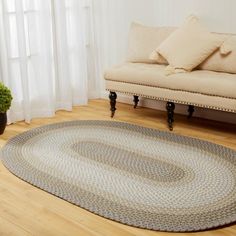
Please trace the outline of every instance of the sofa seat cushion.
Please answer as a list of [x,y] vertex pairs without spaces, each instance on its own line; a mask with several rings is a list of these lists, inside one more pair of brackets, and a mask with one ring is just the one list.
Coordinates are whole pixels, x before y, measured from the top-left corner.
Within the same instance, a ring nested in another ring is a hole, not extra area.
[[129,84],[137,84],[147,86],[156,87],[175,90],[180,91],[184,91],[202,94],[236,99],[236,74],[232,74],[224,73],[202,70],[197,70],[187,73],[183,73],[166,76],[165,70],[166,66],[162,65],[155,64],[133,63],[127,63],[114,67],[106,71],[104,76],[106,80],[121,82]]

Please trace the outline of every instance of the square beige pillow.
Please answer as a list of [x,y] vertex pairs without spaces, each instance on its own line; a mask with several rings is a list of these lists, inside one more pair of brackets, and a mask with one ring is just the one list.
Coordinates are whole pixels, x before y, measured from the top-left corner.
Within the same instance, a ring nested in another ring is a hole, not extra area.
[[225,38],[219,35],[214,34],[206,30],[200,23],[198,19],[194,16],[189,16],[183,26],[174,31],[156,50],[159,54],[167,60],[169,64],[168,68],[168,72],[175,73],[187,71],[191,71],[200,64],[215,51],[221,46]]
[[236,35],[223,35],[227,38],[223,44],[220,49],[216,51],[211,55],[202,63],[199,65],[198,69],[204,70],[208,70],[213,71],[231,73],[236,74]]
[[[127,61],[129,62],[140,63],[158,63],[162,64],[164,62],[159,60],[149,58],[152,51],[160,45],[176,28],[172,27],[152,27],[146,26],[136,23],[132,23],[131,26],[129,34],[128,52],[127,57]],[[163,59],[165,64],[166,62],[167,61]]]

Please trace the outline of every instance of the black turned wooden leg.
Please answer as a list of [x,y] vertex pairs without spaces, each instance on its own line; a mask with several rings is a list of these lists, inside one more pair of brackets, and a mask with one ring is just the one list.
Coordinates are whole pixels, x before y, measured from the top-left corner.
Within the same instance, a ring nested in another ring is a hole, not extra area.
[[136,109],[138,105],[139,101],[139,96],[134,96],[134,101],[133,99],[134,105],[135,110]]
[[189,115],[188,113],[188,119],[192,118],[193,114],[195,110],[194,106],[193,105],[189,105],[188,110]]
[[114,117],[116,109],[116,104],[117,94],[114,92],[110,92],[109,97],[110,101],[110,105],[111,117],[112,119]]
[[172,102],[167,102],[166,106],[167,112],[167,119],[170,132],[171,131],[173,131],[173,127],[174,117],[175,104]]

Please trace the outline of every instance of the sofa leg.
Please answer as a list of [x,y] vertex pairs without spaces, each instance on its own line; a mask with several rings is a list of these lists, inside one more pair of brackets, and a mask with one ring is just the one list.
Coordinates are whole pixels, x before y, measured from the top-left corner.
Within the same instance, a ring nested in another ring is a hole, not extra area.
[[110,105],[111,117],[112,119],[114,117],[116,109],[116,104],[117,94],[114,92],[110,92],[109,97],[110,101]]
[[136,109],[138,105],[139,101],[139,96],[134,96],[134,101],[133,99],[134,105],[135,110]]
[[167,102],[166,106],[167,112],[167,119],[170,132],[171,131],[173,131],[173,127],[174,117],[175,104],[172,102]]
[[193,105],[189,105],[188,110],[189,115],[188,113],[188,119],[192,118],[193,114],[195,110],[194,106]]

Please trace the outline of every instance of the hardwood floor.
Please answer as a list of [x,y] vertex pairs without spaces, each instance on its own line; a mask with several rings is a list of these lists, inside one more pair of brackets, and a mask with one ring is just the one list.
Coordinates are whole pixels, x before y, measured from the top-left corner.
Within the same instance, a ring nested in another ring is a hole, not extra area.
[[[17,178],[12,174],[0,163],[0,236],[4,236],[8,235],[17,236],[31,235],[38,236],[85,236],[89,235],[94,236],[167,236],[174,234],[150,231],[127,226],[108,220],[93,214],[34,187]],[[0,136],[0,146],[2,147],[8,139],[20,133],[35,127],[51,123],[73,120],[93,119],[100,120],[110,120],[110,115],[108,101],[102,100],[92,100],[88,106],[75,107],[72,112],[59,111],[54,118],[38,119],[34,119],[30,125],[21,122],[8,126],[4,135]],[[176,115],[174,133],[195,137],[206,140],[226,146],[236,150],[236,126],[194,118],[189,120],[184,116]],[[139,108],[135,110],[129,105],[118,103],[117,110],[114,120],[128,122],[167,131],[166,117],[166,113],[145,108]],[[236,225],[230,227],[199,233],[181,233],[177,235],[220,236],[231,236],[236,235]]]

